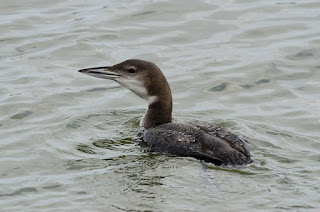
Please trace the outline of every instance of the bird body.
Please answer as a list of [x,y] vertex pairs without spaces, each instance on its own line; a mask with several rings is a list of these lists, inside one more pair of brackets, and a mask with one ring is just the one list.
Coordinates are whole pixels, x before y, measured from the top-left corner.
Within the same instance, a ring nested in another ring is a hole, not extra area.
[[114,80],[148,102],[148,108],[141,120],[140,124],[139,137],[142,143],[152,151],[164,153],[172,155],[192,157],[219,165],[246,165],[252,163],[248,141],[244,138],[216,125],[204,123],[172,123],[172,97],[169,85],[165,77],[159,68],[153,63],[146,61],[134,59],[130,59],[113,66],[90,68],[79,70],[79,72],[95,77]]

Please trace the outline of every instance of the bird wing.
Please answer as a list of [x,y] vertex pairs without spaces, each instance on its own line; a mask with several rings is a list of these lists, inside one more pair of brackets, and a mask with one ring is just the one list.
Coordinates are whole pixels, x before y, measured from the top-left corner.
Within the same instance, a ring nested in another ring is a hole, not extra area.
[[[154,127],[156,128],[146,129],[143,132],[143,139],[147,144],[151,151],[159,152],[163,152],[168,154],[180,156],[188,156],[192,157],[219,165],[224,164],[222,163],[226,162],[205,152],[203,152],[201,142],[198,141],[197,137],[197,133],[193,134],[189,134],[180,131],[172,130],[164,128],[160,128]],[[186,131],[188,132],[188,128]]]
[[199,128],[205,132],[216,137],[220,138],[224,140],[233,148],[242,153],[248,157],[250,157],[249,141],[247,139],[240,135],[233,133],[226,129],[219,126],[213,124],[203,123],[190,123],[190,124]]
[[175,123],[170,123],[161,125],[147,130],[149,131],[145,136],[146,140],[152,145],[156,147],[154,151],[167,152],[175,155],[190,156],[206,160],[206,158],[214,158],[217,162],[210,161],[218,165],[217,161],[226,165],[244,165],[252,162],[249,147],[245,139],[225,129],[215,125],[199,123],[189,123],[185,124]]

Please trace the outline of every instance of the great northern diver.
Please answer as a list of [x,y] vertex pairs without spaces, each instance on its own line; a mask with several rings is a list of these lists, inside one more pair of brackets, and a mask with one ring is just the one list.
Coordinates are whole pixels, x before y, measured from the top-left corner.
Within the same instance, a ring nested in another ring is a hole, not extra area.
[[79,72],[92,76],[100,78],[113,80],[120,84],[148,102],[148,107],[140,123],[140,128],[139,133],[144,143],[152,151],[164,153],[177,156],[188,156],[219,165],[230,166],[241,165],[246,165],[252,162],[247,139],[235,134],[219,126],[205,123],[172,123],[172,97],[169,85],[165,77],[159,68],[154,63],[142,60],[134,59],[130,59],[112,66],[90,68],[79,70]]

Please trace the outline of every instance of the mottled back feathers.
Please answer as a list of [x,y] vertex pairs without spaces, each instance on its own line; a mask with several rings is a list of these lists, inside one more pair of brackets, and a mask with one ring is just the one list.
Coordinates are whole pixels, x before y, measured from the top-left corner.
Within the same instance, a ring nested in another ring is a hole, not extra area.
[[146,129],[141,128],[140,135],[141,139],[144,141],[151,151],[160,152],[178,156],[188,156],[192,157],[219,165],[245,165],[251,163],[250,152],[247,141],[243,138],[226,130],[226,129],[211,124],[195,123],[180,124],[176,123],[169,123]]

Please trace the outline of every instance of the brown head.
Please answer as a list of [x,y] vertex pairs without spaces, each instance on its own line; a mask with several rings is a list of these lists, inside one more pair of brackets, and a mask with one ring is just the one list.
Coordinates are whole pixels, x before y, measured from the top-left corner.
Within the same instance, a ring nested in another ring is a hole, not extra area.
[[143,127],[149,128],[153,126],[171,122],[172,104],[172,98],[169,85],[165,77],[159,68],[153,63],[146,61],[135,59],[130,59],[112,66],[109,66],[83,69],[78,71],[80,72],[95,77],[114,80],[124,87],[125,87],[140,97],[147,100],[149,105],[147,111],[140,124]]

